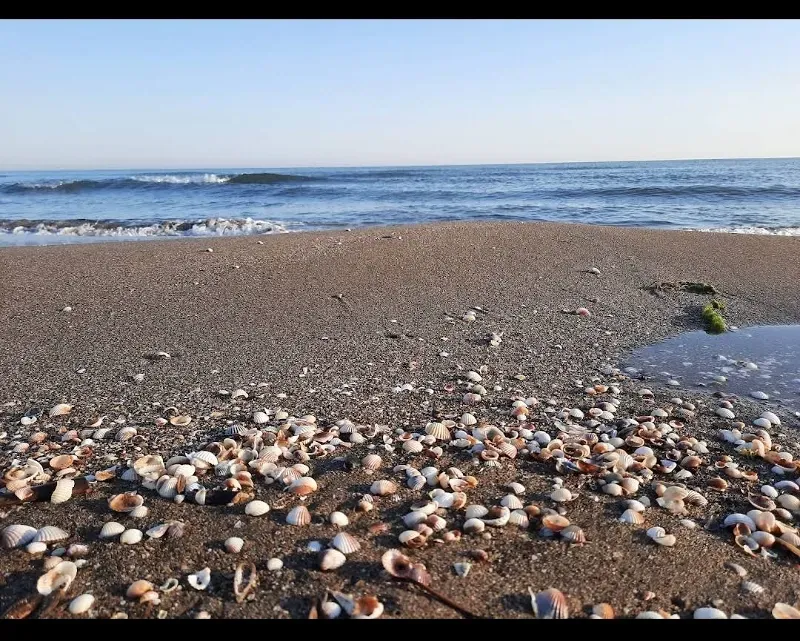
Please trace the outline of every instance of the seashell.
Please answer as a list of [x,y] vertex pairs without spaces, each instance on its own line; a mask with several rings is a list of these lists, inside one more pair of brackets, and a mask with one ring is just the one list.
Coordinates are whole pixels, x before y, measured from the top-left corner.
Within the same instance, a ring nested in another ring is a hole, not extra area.
[[562,539],[574,544],[583,544],[587,541],[585,534],[581,528],[575,525],[570,525],[559,532]]
[[267,413],[263,411],[255,411],[252,419],[254,423],[259,424],[263,424],[269,422],[269,417]]
[[406,530],[398,536],[400,543],[408,547],[414,548],[421,547],[426,543],[427,537],[421,533],[414,530]]
[[25,546],[26,552],[31,555],[40,554],[47,550],[47,544],[42,542],[35,542],[34,543],[30,543]]
[[492,507],[489,511],[483,521],[486,525],[494,527],[502,527],[506,525],[510,517],[510,510],[506,507]]
[[73,489],[75,485],[75,481],[72,479],[61,479],[55,483],[56,485],[51,495],[50,500],[51,504],[58,504],[66,502],[71,498]]
[[635,511],[631,509],[626,509],[622,514],[619,519],[619,521],[625,523],[633,525],[639,525],[644,523],[644,517],[641,511]]
[[379,496],[389,495],[397,492],[397,485],[389,480],[380,480],[373,483],[370,488],[370,493]]
[[166,533],[169,538],[179,538],[183,536],[185,531],[185,523],[178,521],[173,521],[168,524],[168,527]]
[[49,464],[50,467],[55,470],[61,470],[69,468],[73,463],[74,459],[73,455],[65,454],[64,455],[60,455],[50,459]]
[[344,527],[348,525],[349,521],[348,517],[344,513],[337,511],[330,513],[329,520],[331,524],[337,527]]
[[709,503],[706,498],[699,493],[693,490],[688,490],[683,500],[687,503],[693,505],[705,506]]
[[723,479],[724,478],[718,477],[714,477],[708,481],[707,485],[711,488],[720,491],[725,491],[728,487],[728,482]]
[[328,571],[337,569],[343,565],[346,561],[346,556],[340,551],[336,549],[326,549],[319,554],[319,568],[323,571]]
[[465,534],[476,534],[482,532],[485,528],[485,523],[478,518],[471,518],[466,520],[462,528]]
[[188,576],[187,580],[190,586],[197,590],[205,590],[210,583],[211,575],[210,568],[206,567],[200,571]]
[[241,425],[237,424],[226,426],[224,431],[227,436],[240,436],[245,434],[249,431],[247,428]]
[[550,499],[556,502],[567,502],[572,500],[573,496],[571,492],[566,488],[562,487],[553,491],[550,495]]
[[37,582],[37,592],[42,595],[46,596],[59,589],[64,592],[68,589],[77,574],[77,566],[72,561],[61,561],[53,568],[39,578]]
[[767,512],[755,510],[748,514],[752,519],[758,530],[765,532],[771,532],[775,530],[776,526],[776,516],[771,512]]
[[133,600],[139,599],[147,593],[154,590],[154,587],[152,583],[146,580],[137,580],[129,586],[126,592],[126,597]]
[[125,527],[121,524],[113,521],[109,521],[104,524],[101,529],[99,534],[99,538],[104,539],[108,539],[113,538],[121,534],[125,531]]
[[448,441],[452,438],[449,430],[442,422],[431,422],[426,425],[425,430],[426,434],[433,436],[436,440],[443,441]]
[[410,477],[407,481],[407,486],[411,489],[417,491],[423,488],[426,484],[426,477],[420,475]]
[[738,513],[734,513],[729,515],[724,519],[723,524],[726,527],[732,527],[741,523],[745,524],[751,531],[755,531],[757,529],[756,525],[750,517],[744,514]]
[[471,570],[472,564],[468,562],[457,562],[452,565],[457,576],[464,578],[468,575],[470,570]]
[[14,524],[5,527],[0,535],[0,542],[3,548],[8,549],[21,547],[25,546],[33,540],[37,533],[35,528],[25,525]]
[[238,537],[230,537],[224,541],[224,546],[226,551],[230,553],[235,554],[239,553],[242,549],[244,545],[244,540]]
[[525,486],[520,483],[516,482],[512,482],[505,486],[509,489],[515,494],[518,495],[524,494],[526,490]]
[[153,473],[157,473],[160,475],[165,468],[163,458],[157,455],[148,455],[139,458],[133,463],[133,468],[139,476],[144,476]]
[[253,500],[248,503],[245,508],[245,514],[249,516],[255,516],[253,517],[261,516],[269,512],[270,508],[266,502],[259,500]]
[[800,610],[788,604],[779,602],[775,604],[772,610],[772,614],[775,619],[800,619]]
[[311,521],[311,514],[305,506],[301,505],[294,508],[287,514],[286,521],[288,524],[300,527],[309,525]]
[[382,461],[381,457],[375,454],[369,454],[362,459],[362,465],[365,469],[369,470],[374,471],[380,468]]
[[126,529],[120,536],[120,543],[129,545],[133,545],[138,543],[143,539],[143,534],[140,530],[136,529]]
[[317,482],[311,477],[300,477],[295,480],[288,486],[287,491],[298,496],[305,496],[312,493],[318,489]]
[[727,615],[722,611],[718,609],[709,607],[703,607],[695,610],[693,616],[694,619],[728,619]]
[[509,516],[508,523],[510,524],[524,529],[525,528],[529,527],[529,519],[527,513],[523,510],[517,509],[513,510]]
[[190,455],[190,463],[198,469],[208,469],[217,465],[219,461],[216,455],[209,451],[205,450],[201,450]]
[[796,496],[789,494],[784,494],[779,496],[776,500],[778,504],[782,507],[793,512],[800,511],[800,499]]
[[51,543],[67,539],[69,535],[66,531],[54,526],[45,526],[37,531],[30,542],[38,542]]
[[137,429],[132,426],[127,426],[120,429],[115,435],[115,439],[120,442],[124,442],[129,440],[134,437],[137,433]]
[[69,414],[74,406],[65,403],[61,403],[56,405],[50,410],[49,414],[50,418],[54,418],[58,416],[63,416]]
[[96,598],[90,594],[83,594],[77,597],[76,597],[69,603],[68,610],[71,614],[76,615],[85,613],[90,610]]
[[423,444],[416,440],[406,440],[402,446],[403,450],[408,453],[417,453],[421,452],[424,448]]
[[179,494],[181,484],[177,478],[164,475],[159,478],[156,484],[156,491],[162,498],[173,499]]
[[469,427],[477,424],[477,418],[473,414],[469,413],[464,413],[461,418],[462,425]]
[[562,592],[554,588],[550,588],[538,593],[534,593],[532,589],[528,588],[531,598],[532,607],[534,614],[537,619],[567,619],[569,616],[566,599]]
[[362,547],[355,537],[346,532],[340,532],[332,539],[332,547],[333,547],[346,555],[356,552]]
[[489,510],[485,506],[479,505],[471,505],[466,507],[465,513],[465,517],[467,520],[475,518],[479,519],[488,514]]
[[171,524],[169,522],[157,525],[151,528],[146,531],[147,536],[151,538],[160,538],[166,534]]
[[615,615],[614,611],[611,605],[607,603],[601,603],[593,606],[592,611],[592,616],[601,619],[614,619]]
[[761,418],[768,420],[772,425],[779,426],[782,424],[778,416],[773,413],[769,411],[766,411],[761,414]]
[[130,512],[134,509],[143,505],[144,499],[142,496],[135,493],[124,493],[112,496],[108,502],[109,507],[114,511],[124,513]]
[[189,425],[192,419],[191,416],[185,415],[176,415],[169,418],[169,423],[174,426],[183,427]]
[[514,494],[510,494],[503,497],[500,502],[501,505],[510,509],[511,510],[522,510],[524,506],[521,500]]
[[626,477],[620,481],[620,485],[624,491],[625,494],[629,495],[634,494],[639,491],[640,484],[638,480],[634,478],[630,477]]
[[559,532],[570,525],[569,520],[565,517],[556,513],[551,513],[542,517],[542,527],[553,532]]
[[754,540],[757,544],[763,548],[769,548],[774,545],[776,540],[775,536],[768,532],[764,531],[756,531],[751,534],[750,538]]
[[607,483],[601,488],[604,493],[614,496],[621,496],[624,492],[622,486],[616,483]]
[[795,532],[791,532],[787,531],[782,533],[779,538],[782,541],[796,547],[800,547],[800,534]]
[[721,417],[727,419],[735,419],[735,414],[731,410],[723,407],[720,407],[715,410],[716,414]]
[[677,540],[675,536],[671,534],[666,535],[661,537],[657,537],[651,538],[654,542],[661,546],[670,547],[674,546]]
[[646,533],[648,537],[652,539],[659,538],[666,536],[666,531],[661,527],[656,526],[648,529]]

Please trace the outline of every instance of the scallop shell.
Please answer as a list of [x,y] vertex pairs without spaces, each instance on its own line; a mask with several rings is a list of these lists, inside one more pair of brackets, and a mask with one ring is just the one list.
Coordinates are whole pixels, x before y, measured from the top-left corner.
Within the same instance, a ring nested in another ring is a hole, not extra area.
[[25,546],[33,540],[37,533],[35,528],[25,525],[12,524],[4,528],[0,536],[0,542],[3,548],[8,549]]
[[585,534],[581,528],[576,525],[570,525],[559,532],[562,539],[574,544],[583,544],[587,541]]
[[519,509],[513,510],[509,516],[508,523],[519,527],[523,529],[529,527],[529,519],[527,514],[524,510]]
[[621,522],[633,525],[640,525],[644,523],[644,517],[641,511],[636,511],[629,508],[624,511],[618,520]]
[[301,505],[294,508],[287,514],[286,521],[288,524],[300,527],[309,525],[311,521],[311,514],[305,506]]
[[369,454],[362,459],[362,466],[366,469],[373,471],[379,469],[382,463],[382,459],[379,455],[375,454]]
[[485,528],[485,523],[481,520],[477,518],[471,518],[466,520],[462,527],[464,533],[469,534],[474,534],[482,532]]
[[50,594],[55,590],[60,588],[61,590],[66,591],[74,579],[77,573],[77,566],[72,561],[61,561],[60,563],[39,578],[37,582],[37,592],[42,595],[46,596]]
[[325,571],[335,570],[342,566],[346,561],[346,556],[340,551],[336,549],[326,549],[320,553],[318,562],[320,570]]
[[340,532],[332,539],[332,547],[333,547],[346,555],[356,552],[362,547],[356,538],[346,532]]
[[335,511],[330,514],[329,519],[331,524],[337,527],[344,527],[349,524],[349,520],[347,516],[343,513],[339,511]]
[[535,617],[539,619],[567,619],[569,615],[566,599],[562,592],[554,588],[549,588],[539,593],[535,593],[529,588],[532,607]]
[[194,453],[189,457],[191,463],[198,469],[208,469],[215,466],[219,463],[217,456],[211,452],[206,450],[202,450]]
[[262,411],[255,411],[252,419],[254,423],[259,424],[263,424],[268,422],[269,418],[268,414]]
[[295,480],[288,486],[287,491],[298,496],[305,496],[314,492],[318,489],[317,481],[311,477],[300,477]]
[[82,594],[71,601],[68,607],[69,612],[74,615],[82,614],[90,610],[96,598],[90,594]]
[[469,427],[477,424],[477,418],[473,414],[469,413],[464,413],[461,418],[461,423],[465,426]]
[[165,469],[163,458],[157,455],[147,455],[139,458],[133,463],[133,468],[139,476],[144,476],[152,473],[156,473],[160,474]]
[[422,451],[425,447],[419,441],[415,440],[407,440],[403,442],[402,448],[405,452],[410,453],[418,453]]
[[472,519],[479,519],[486,515],[490,511],[485,506],[481,505],[468,505],[465,511],[465,517],[467,520]]
[[51,543],[67,539],[69,537],[69,533],[55,526],[45,526],[37,531],[30,542],[38,542]]
[[379,496],[389,495],[395,493],[398,489],[396,484],[389,480],[380,480],[373,483],[370,488],[370,493]]
[[124,493],[112,496],[108,502],[109,507],[116,512],[127,513],[140,506],[143,505],[144,497],[135,493]]
[[230,553],[235,554],[239,553],[242,549],[244,545],[244,540],[238,537],[230,537],[225,540],[224,545],[226,551]]
[[130,545],[134,545],[140,542],[143,538],[143,534],[140,530],[136,529],[126,529],[120,536],[120,543]]
[[210,568],[206,567],[198,572],[191,574],[186,578],[190,586],[197,590],[205,590],[210,583],[211,575]]
[[50,501],[53,504],[59,504],[68,501],[72,496],[72,492],[76,482],[72,479],[61,479],[56,482],[56,486],[51,494]]
[[125,531],[125,527],[121,524],[113,521],[109,521],[104,524],[101,529],[99,534],[99,538],[104,539],[109,539],[117,536],[121,534]]
[[510,494],[505,496],[501,499],[500,504],[512,510],[522,510],[524,506],[522,502],[515,494]]
[[442,441],[449,441],[451,437],[449,429],[441,422],[431,422],[426,425],[425,430],[426,434],[433,436],[436,439]]
[[54,418],[58,416],[68,415],[71,411],[73,406],[65,403],[61,403],[56,405],[50,410],[49,414],[50,418]]
[[567,502],[572,500],[573,496],[571,492],[566,488],[562,487],[553,491],[550,495],[550,499],[556,502]]
[[261,516],[269,512],[270,508],[266,502],[259,500],[253,500],[246,505],[244,510],[246,515],[256,517]]

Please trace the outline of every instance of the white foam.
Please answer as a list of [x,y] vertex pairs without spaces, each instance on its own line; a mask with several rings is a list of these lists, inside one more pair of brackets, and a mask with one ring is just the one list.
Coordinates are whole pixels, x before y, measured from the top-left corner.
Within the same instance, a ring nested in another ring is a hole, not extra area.
[[133,180],[143,182],[179,184],[201,184],[205,183],[216,184],[226,183],[230,180],[230,176],[220,176],[216,174],[188,174],[167,174],[165,175],[136,175],[129,177]]
[[789,236],[800,236],[800,227],[769,228],[754,226],[743,226],[741,227],[702,228],[694,230],[696,231],[707,232],[715,232],[739,234],[766,235]]

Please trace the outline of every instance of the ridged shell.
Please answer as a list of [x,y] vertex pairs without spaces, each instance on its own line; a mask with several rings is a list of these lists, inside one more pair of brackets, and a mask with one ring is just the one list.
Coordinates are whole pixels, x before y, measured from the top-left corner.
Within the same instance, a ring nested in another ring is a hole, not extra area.
[[346,527],[349,523],[349,518],[343,513],[339,511],[335,511],[330,514],[329,519],[331,524],[337,527]]
[[4,528],[0,537],[0,542],[3,548],[8,549],[25,546],[33,540],[37,533],[35,528],[25,525],[13,524]]
[[369,454],[362,459],[362,465],[365,469],[373,471],[379,469],[382,463],[382,459],[379,455],[375,454]]
[[561,530],[560,535],[562,539],[575,544],[583,544],[587,540],[584,532],[578,525],[571,525]]
[[52,469],[57,470],[63,470],[69,468],[73,463],[74,459],[73,455],[65,454],[54,457],[49,461],[49,465]]
[[298,496],[304,496],[315,492],[318,488],[317,482],[311,477],[300,477],[295,480],[288,486],[287,491]]
[[485,523],[481,520],[477,518],[471,518],[467,519],[462,528],[465,533],[469,534],[473,534],[482,532],[485,528]]
[[393,482],[389,480],[380,480],[373,483],[370,488],[370,493],[379,496],[389,495],[397,492],[397,485]]
[[301,505],[294,508],[287,514],[286,521],[288,524],[300,527],[309,525],[311,521],[311,517],[310,513],[306,507]]
[[361,548],[361,545],[356,538],[346,532],[340,532],[332,539],[332,546],[341,552],[346,555],[356,552]]
[[449,441],[451,437],[449,429],[441,422],[431,422],[426,425],[425,432],[440,441]]
[[772,610],[772,614],[775,619],[800,619],[800,610],[799,610],[788,604],[779,602],[775,604]]
[[242,549],[244,545],[244,540],[238,537],[230,537],[225,540],[224,545],[226,551],[230,553],[235,554],[239,553]]
[[38,542],[51,543],[67,539],[69,537],[69,533],[55,526],[45,526],[37,531],[30,542]]
[[72,492],[76,482],[72,479],[61,479],[56,482],[56,486],[51,494],[50,501],[53,504],[59,504],[68,501],[72,496]]
[[256,517],[261,516],[269,512],[270,508],[266,502],[259,500],[253,500],[246,505],[244,510],[246,515]]
[[418,453],[422,451],[425,447],[419,441],[415,440],[408,440],[404,441],[402,447],[405,452],[410,453]]
[[461,418],[461,423],[465,426],[472,426],[477,424],[477,418],[473,414],[469,413],[464,413]]
[[187,580],[191,587],[197,590],[205,590],[210,583],[211,575],[210,568],[206,567],[199,571],[188,576]]
[[177,478],[164,475],[160,478],[156,486],[157,493],[163,498],[172,499],[179,493],[179,481]]
[[174,426],[183,427],[189,425],[192,419],[191,416],[185,415],[177,415],[179,416],[174,416],[169,419],[170,424]]
[[484,506],[475,504],[467,506],[465,513],[465,519],[471,519],[475,518],[479,519],[488,514],[489,510]]
[[56,405],[50,410],[49,414],[50,418],[66,415],[70,413],[73,406],[65,403],[61,403]]
[[110,509],[116,512],[124,513],[128,513],[139,506],[143,505],[144,499],[142,496],[135,493],[124,493],[112,496],[108,502]]
[[45,574],[41,576],[37,582],[37,593],[47,596],[55,590],[60,588],[66,590],[72,582],[77,574],[77,566],[72,561],[62,561]]
[[539,593],[535,593],[529,588],[532,607],[534,614],[537,619],[567,619],[569,615],[566,599],[562,592],[554,588],[550,588]]
[[346,557],[343,553],[336,549],[326,549],[321,552],[319,556],[319,568],[323,571],[328,571],[337,569],[346,563]]
[[265,412],[261,411],[256,411],[253,415],[253,422],[257,424],[263,424],[269,422],[269,416]]
[[206,450],[202,450],[194,453],[190,456],[190,462],[199,469],[207,469],[216,466],[219,462],[217,456],[211,452]]
[[126,529],[120,536],[120,543],[128,545],[134,545],[140,542],[143,538],[143,534],[140,530],[136,529]]
[[527,513],[523,510],[517,509],[513,510],[509,516],[508,523],[510,524],[524,529],[525,528],[529,527],[529,519]]
[[520,499],[514,494],[510,494],[503,497],[500,502],[501,505],[507,507],[512,510],[519,510],[523,509],[524,505]]
[[113,521],[109,521],[103,525],[101,529],[99,534],[99,538],[104,539],[108,539],[113,538],[121,534],[125,531],[125,527],[121,524]]
[[572,500],[573,496],[569,489],[561,487],[553,491],[550,495],[550,499],[556,502],[567,502]]
[[644,523],[644,517],[642,512],[633,510],[629,508],[624,511],[618,520],[621,522],[633,525],[640,525]]
[[416,491],[421,489],[425,486],[427,481],[425,477],[421,475],[417,475],[408,478],[407,482],[407,486],[411,489]]

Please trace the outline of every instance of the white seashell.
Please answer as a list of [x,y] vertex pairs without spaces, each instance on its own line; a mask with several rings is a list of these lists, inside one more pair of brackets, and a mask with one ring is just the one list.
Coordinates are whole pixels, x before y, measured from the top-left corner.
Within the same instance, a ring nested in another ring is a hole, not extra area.
[[646,533],[648,537],[652,539],[659,538],[666,536],[666,531],[661,527],[655,526],[657,527],[652,527],[648,529]]
[[525,486],[520,483],[516,482],[511,482],[506,487],[511,490],[514,494],[519,495],[524,494],[526,490]]
[[143,539],[143,534],[140,530],[136,529],[126,529],[120,536],[120,541],[122,544],[133,545],[138,543]]
[[703,608],[699,608],[694,611],[693,618],[696,619],[728,619],[727,615],[722,611],[718,609],[709,607],[705,607]]
[[33,538],[32,537],[31,542],[37,542],[52,543],[66,539],[70,536],[66,531],[54,526],[45,526],[37,531]]
[[529,527],[529,519],[526,512],[520,509],[515,509],[517,510],[513,510],[509,516],[508,523],[510,524],[524,529],[525,528]]
[[40,577],[37,583],[37,590],[39,594],[46,596],[50,594],[57,589],[61,588],[62,590],[66,591],[74,579],[77,573],[77,566],[72,561],[60,561],[56,566]]
[[332,539],[332,547],[333,547],[346,555],[351,554],[358,551],[361,547],[360,543],[353,536],[346,532],[340,532]]
[[198,469],[208,469],[216,466],[219,462],[217,458],[213,453],[206,450],[202,450],[189,455],[190,463]]
[[469,518],[464,524],[462,528],[465,534],[476,534],[482,532],[485,528],[485,523],[481,520],[477,518]]
[[744,514],[738,513],[734,513],[727,516],[724,520],[723,525],[726,527],[730,527],[734,526],[739,523],[743,523],[748,526],[751,531],[757,530],[757,527],[754,521],[748,516]]
[[773,413],[769,411],[766,411],[761,414],[761,417],[767,419],[772,425],[779,426],[782,424],[778,416]]
[[330,513],[329,520],[331,524],[337,527],[344,527],[348,525],[349,521],[348,517],[344,513],[337,511]]
[[156,490],[161,497],[172,500],[178,493],[178,479],[176,478],[164,475],[160,478],[156,486]]
[[762,391],[754,391],[750,393],[750,396],[756,399],[762,400],[766,400],[770,398],[768,395]]
[[230,537],[224,541],[224,546],[226,551],[230,553],[235,554],[239,553],[242,549],[244,545],[244,540],[238,537]]
[[317,481],[311,477],[301,477],[296,479],[287,487],[287,491],[298,496],[305,496],[312,493],[318,489]]
[[113,521],[109,521],[104,524],[101,529],[99,534],[99,538],[104,539],[108,539],[113,538],[123,533],[126,528],[121,524]]
[[70,413],[73,406],[65,403],[61,403],[56,405],[50,410],[49,415],[51,419],[58,416],[62,416]]
[[727,419],[734,419],[736,414],[729,409],[720,407],[715,410],[716,414],[721,417]]
[[96,598],[90,594],[82,594],[71,601],[68,607],[69,612],[74,615],[86,613],[91,608]]
[[500,502],[501,505],[510,509],[511,510],[521,510],[524,506],[521,500],[514,494],[510,494],[503,497]]
[[380,468],[382,461],[381,457],[376,454],[369,454],[362,459],[362,465],[365,469],[369,470],[374,471]]
[[211,575],[210,568],[206,567],[200,571],[189,575],[187,579],[190,586],[197,590],[205,590],[210,583]]
[[406,527],[412,528],[420,523],[424,522],[428,517],[429,515],[422,511],[415,511],[405,515],[402,520]]
[[3,529],[2,534],[0,534],[0,542],[3,548],[8,549],[25,546],[33,540],[37,533],[35,528],[25,525],[15,525],[10,525]]
[[644,517],[641,511],[636,511],[629,508],[624,511],[618,520],[621,522],[634,525],[639,525],[644,523]]
[[322,571],[328,571],[337,569],[346,563],[346,557],[343,553],[336,549],[326,549],[320,553],[319,560],[319,566]]
[[370,493],[379,496],[389,495],[395,493],[398,489],[395,483],[389,480],[380,480],[373,483],[370,488]]
[[410,453],[418,453],[422,451],[425,447],[419,441],[415,440],[408,440],[403,442],[402,448],[405,452]]
[[310,513],[306,507],[301,505],[294,508],[287,514],[286,521],[288,524],[300,527],[309,525],[311,521],[311,517]]
[[269,422],[269,416],[265,412],[261,411],[256,411],[253,415],[253,422],[257,424],[263,424]]
[[752,424],[757,427],[765,429],[769,429],[772,425],[771,421],[762,417],[760,417],[753,420]]
[[607,483],[601,488],[604,493],[614,496],[621,496],[624,492],[622,486],[617,483]]
[[129,512],[129,516],[133,518],[137,518],[138,519],[147,517],[149,510],[146,506],[140,505]]
[[796,511],[800,511],[800,498],[794,495],[788,494],[784,494],[779,496],[776,500],[778,504],[782,507],[793,512]]
[[644,512],[647,506],[642,502],[638,500],[629,500],[624,503],[627,509],[631,510],[635,512]]
[[25,548],[27,553],[32,555],[37,554],[41,554],[47,550],[47,544],[43,542],[34,542],[26,545]]
[[477,418],[471,413],[464,413],[461,418],[461,423],[465,426],[469,427],[477,424]]
[[492,508],[487,515],[487,518],[482,519],[486,525],[494,527],[502,527],[506,525],[510,517],[511,511],[505,507]]
[[74,479],[60,479],[56,484],[56,486],[51,495],[50,500],[51,504],[58,504],[66,502],[72,497],[72,493],[75,483]]
[[266,514],[270,511],[270,507],[266,502],[259,500],[254,500],[249,502],[246,506],[244,511],[246,515],[251,516],[257,517]]
[[573,499],[573,494],[566,488],[562,487],[553,491],[550,495],[550,499],[556,502],[567,502]]
[[761,594],[765,591],[763,587],[755,582],[750,581],[746,581],[741,584],[742,590],[749,593],[754,594]]

